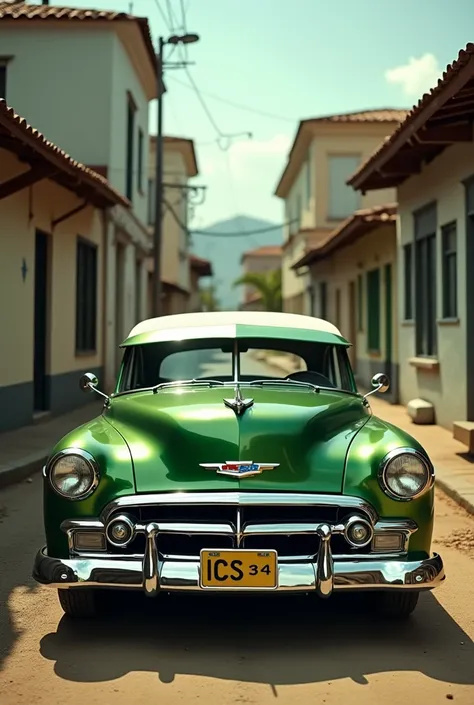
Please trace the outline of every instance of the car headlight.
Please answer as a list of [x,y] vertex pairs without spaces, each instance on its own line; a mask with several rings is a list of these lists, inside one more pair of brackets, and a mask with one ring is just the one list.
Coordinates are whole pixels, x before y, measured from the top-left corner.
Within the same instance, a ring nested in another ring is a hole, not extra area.
[[379,483],[385,493],[394,500],[409,501],[419,496],[433,485],[434,477],[434,471],[428,459],[418,451],[408,448],[399,448],[387,454],[380,465],[379,476]]
[[98,485],[99,479],[99,474],[97,464],[92,455],[86,451],[78,449],[71,448],[62,451],[52,458],[49,464],[49,480],[52,487],[60,496],[73,500],[83,499],[90,495]]

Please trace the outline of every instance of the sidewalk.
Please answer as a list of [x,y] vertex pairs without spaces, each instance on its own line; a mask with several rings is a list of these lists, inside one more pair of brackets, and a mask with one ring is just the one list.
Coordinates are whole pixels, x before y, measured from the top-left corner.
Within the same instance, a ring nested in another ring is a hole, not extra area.
[[390,404],[384,400],[382,395],[375,393],[368,400],[374,414],[382,419],[399,427],[409,433],[421,443],[428,453],[434,465],[436,474],[436,485],[470,513],[474,515],[474,457],[470,457],[465,446],[454,439],[451,432],[437,425],[419,425],[412,422],[404,406]]
[[20,428],[13,431],[0,434],[0,488],[19,481],[27,477],[41,469],[55,444],[63,436],[73,429],[100,414],[103,403],[95,400],[72,412],[54,418],[49,421]]

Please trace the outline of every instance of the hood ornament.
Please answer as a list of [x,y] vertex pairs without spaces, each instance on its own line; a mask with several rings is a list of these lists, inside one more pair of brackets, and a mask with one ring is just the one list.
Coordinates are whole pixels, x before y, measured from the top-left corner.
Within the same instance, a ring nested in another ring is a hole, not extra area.
[[250,407],[254,404],[254,400],[251,398],[246,399],[242,397],[239,385],[236,385],[234,389],[234,397],[231,399],[223,399],[225,405],[230,408],[238,415],[243,414],[246,409]]
[[252,461],[227,461],[224,463],[199,463],[200,467],[216,470],[217,474],[226,475],[240,478],[253,476],[261,474],[265,470],[272,470],[280,465],[276,463],[255,463]]

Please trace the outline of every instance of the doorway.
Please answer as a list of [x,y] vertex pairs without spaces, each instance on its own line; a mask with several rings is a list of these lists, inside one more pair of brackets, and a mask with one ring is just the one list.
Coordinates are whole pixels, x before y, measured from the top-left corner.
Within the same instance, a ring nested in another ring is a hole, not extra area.
[[34,303],[34,412],[43,412],[49,410],[49,396],[47,384],[47,372],[46,368],[47,356],[48,312],[49,248],[49,236],[45,233],[37,230],[35,234]]
[[349,341],[352,345],[349,349],[349,356],[354,372],[357,373],[357,307],[356,286],[354,281],[350,281],[348,286],[349,306]]
[[392,306],[392,264],[386,264],[384,268],[385,295],[385,373],[391,380],[392,376],[392,327],[393,323]]
[[121,242],[117,242],[116,247],[116,258],[115,307],[115,374],[117,374],[121,364],[123,355],[123,351],[119,346],[123,341],[128,331],[125,332],[125,247]]

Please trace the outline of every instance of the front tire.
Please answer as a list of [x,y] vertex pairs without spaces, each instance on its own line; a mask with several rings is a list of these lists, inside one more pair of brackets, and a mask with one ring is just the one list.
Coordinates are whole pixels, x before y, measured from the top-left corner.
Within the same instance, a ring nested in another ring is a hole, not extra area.
[[376,605],[378,613],[386,617],[402,619],[408,618],[414,611],[418,603],[419,595],[419,591],[402,591],[384,592],[376,594]]
[[94,590],[87,588],[79,588],[77,589],[58,589],[58,593],[59,601],[64,612],[68,616],[75,619],[81,619],[94,617],[97,613],[97,596]]

